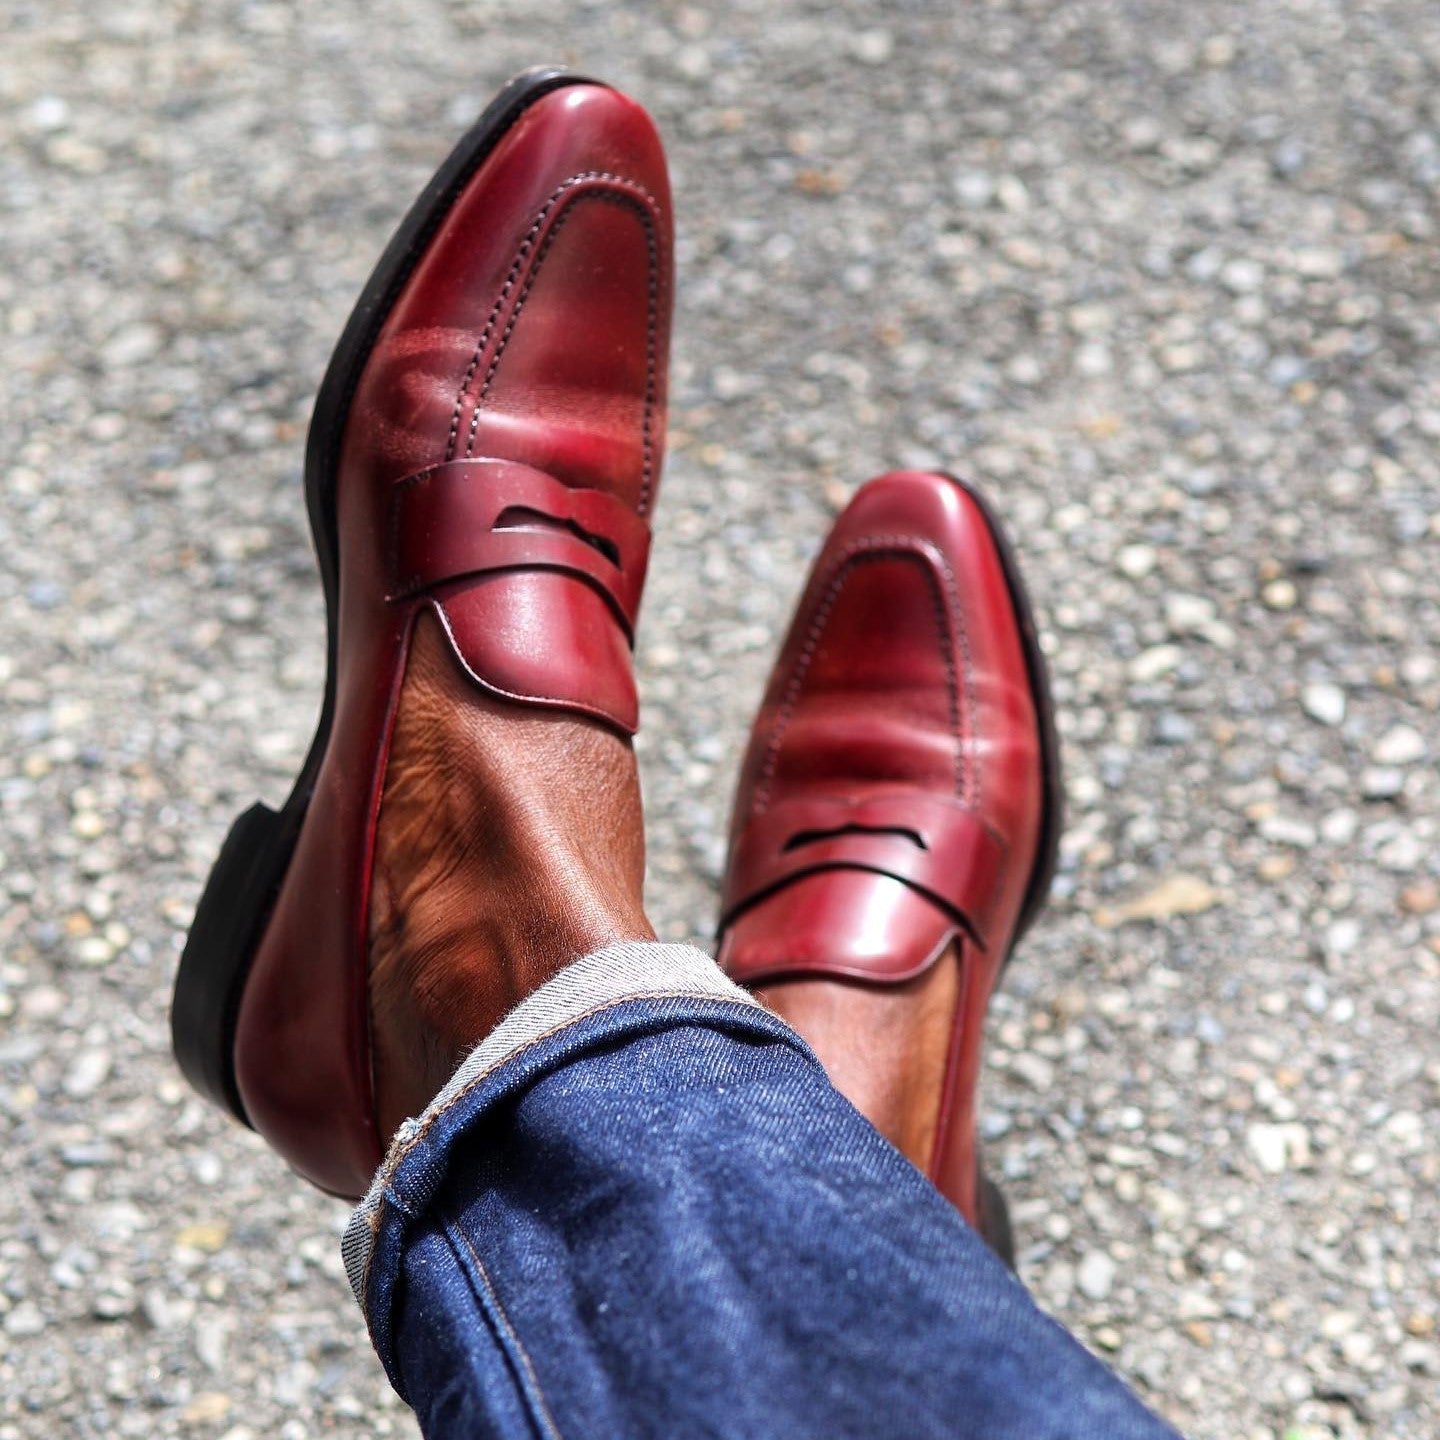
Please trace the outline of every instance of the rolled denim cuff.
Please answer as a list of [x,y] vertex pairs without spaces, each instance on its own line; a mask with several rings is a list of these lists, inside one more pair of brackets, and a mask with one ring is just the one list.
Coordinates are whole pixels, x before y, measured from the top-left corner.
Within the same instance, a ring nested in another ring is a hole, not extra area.
[[[713,959],[693,946],[658,942],[626,942],[595,951],[567,965],[508,1014],[470,1054],[422,1115],[402,1122],[369,1189],[350,1219],[341,1244],[347,1275],[358,1302],[365,1309],[367,1281],[386,1206],[402,1204],[391,1185],[405,1160],[435,1142],[443,1149],[448,1124],[464,1101],[503,1065],[581,1021],[632,1001],[719,1001],[762,1013],[767,1028],[780,1027],[803,1050],[803,1043],[722,972]],[[414,1200],[400,1207],[409,1212]]]

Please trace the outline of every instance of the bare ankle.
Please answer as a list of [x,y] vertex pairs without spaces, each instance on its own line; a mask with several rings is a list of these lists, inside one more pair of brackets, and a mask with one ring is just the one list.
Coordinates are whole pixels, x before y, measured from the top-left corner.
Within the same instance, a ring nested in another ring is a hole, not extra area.
[[842,983],[828,977],[813,980],[797,979],[767,986],[756,993],[763,1003],[792,1025],[815,1051],[835,1087],[920,1169],[928,1169],[935,1149],[941,1092],[959,987],[959,968],[951,951],[934,966],[906,985],[885,986]]
[[569,961],[615,940],[654,938],[642,904],[644,853],[638,780],[629,742],[594,722],[489,698],[462,674],[437,623],[425,615],[417,626],[390,753],[378,827],[371,899],[371,1004],[377,1071],[377,1107],[384,1132],[428,1102],[462,1058],[508,1011]]

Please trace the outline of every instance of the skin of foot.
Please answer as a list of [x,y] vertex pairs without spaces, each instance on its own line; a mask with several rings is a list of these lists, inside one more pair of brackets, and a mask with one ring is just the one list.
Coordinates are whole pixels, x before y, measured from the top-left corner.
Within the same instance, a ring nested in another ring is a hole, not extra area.
[[798,1032],[814,1050],[834,1085],[885,1137],[922,1170],[928,1166],[934,1150],[941,1094],[959,988],[959,966],[952,949],[920,976],[904,985],[880,987],[838,981],[832,977],[788,980],[757,989],[757,997]]
[[423,1110],[466,1055],[507,1012],[570,961],[611,943],[655,938],[643,909],[644,841],[638,772],[631,743],[599,722],[491,697],[464,674],[433,614],[417,621],[389,752],[376,836],[370,920],[370,997],[377,1117],[387,1140],[402,1120]]

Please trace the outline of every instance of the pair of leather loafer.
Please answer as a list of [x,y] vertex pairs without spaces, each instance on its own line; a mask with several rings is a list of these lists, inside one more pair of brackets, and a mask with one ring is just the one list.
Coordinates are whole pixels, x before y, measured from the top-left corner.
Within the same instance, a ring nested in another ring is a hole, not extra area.
[[[355,1197],[366,1187],[388,1141],[377,1124],[367,995],[369,886],[386,759],[411,637],[422,612],[437,617],[459,669],[486,695],[589,717],[629,736],[639,721],[631,654],[663,457],[672,265],[672,217],[663,148],[645,111],[612,89],[565,71],[518,76],[461,141],[403,220],[348,321],[318,396],[306,454],[306,493],[330,618],[327,686],[318,732],[290,797],[278,811],[256,804],[236,821],[208,881],[180,964],[172,1016],[176,1056],[193,1085],[271,1143],[300,1173],[330,1193]],[[747,986],[803,974],[874,986],[898,985],[953,956],[963,974],[932,1176],[968,1217],[996,1231],[975,1158],[973,1100],[984,1006],[1003,959],[1044,898],[1060,809],[1043,665],[1015,568],[993,519],[975,492],[945,476],[903,472],[870,482],[841,516],[815,568],[755,727],[737,802],[721,926],[720,960]]]

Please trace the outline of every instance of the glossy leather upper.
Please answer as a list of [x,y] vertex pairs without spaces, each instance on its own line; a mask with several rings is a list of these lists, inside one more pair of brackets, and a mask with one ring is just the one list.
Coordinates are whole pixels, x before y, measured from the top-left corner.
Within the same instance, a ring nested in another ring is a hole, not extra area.
[[350,404],[338,467],[339,604],[334,725],[298,843],[245,988],[236,1040],[237,1079],[250,1122],[306,1176],[334,1194],[361,1194],[382,1154],[374,1113],[366,992],[370,869],[389,740],[414,622],[424,608],[438,616],[460,666],[490,694],[591,716],[628,735],[639,723],[631,650],[663,453],[672,272],[671,209],[663,150],[650,119],[637,104],[601,85],[579,82],[539,98],[513,124],[453,202],[390,308]]
[[1040,727],[1016,607],[990,522],[970,492],[946,476],[900,471],[867,483],[841,515],[817,560],[770,681],[742,768],[724,888],[719,959],[733,977],[751,987],[801,975],[893,986],[920,975],[954,947],[963,979],[931,1178],[974,1220],[976,1207],[973,1099],[985,1005],[1014,933],[1037,860],[1044,806]]

